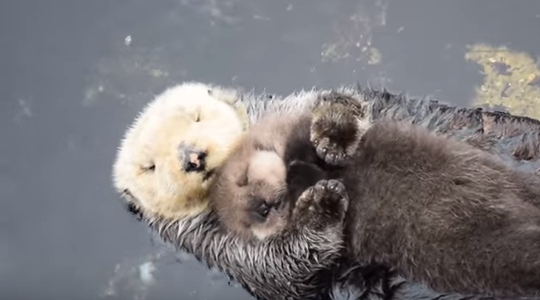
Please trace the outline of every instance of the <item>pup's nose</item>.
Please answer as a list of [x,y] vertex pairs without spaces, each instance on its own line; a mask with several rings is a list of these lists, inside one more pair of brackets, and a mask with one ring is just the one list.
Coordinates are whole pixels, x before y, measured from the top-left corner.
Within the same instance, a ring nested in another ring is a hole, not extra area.
[[179,144],[179,156],[182,163],[182,167],[185,172],[201,172],[205,171],[206,165],[206,159],[207,153],[203,151],[195,149],[196,148],[183,144]]

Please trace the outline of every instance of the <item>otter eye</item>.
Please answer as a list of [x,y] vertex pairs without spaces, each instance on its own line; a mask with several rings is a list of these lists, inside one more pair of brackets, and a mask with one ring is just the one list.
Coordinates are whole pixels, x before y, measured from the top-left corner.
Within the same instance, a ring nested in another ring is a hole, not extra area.
[[154,172],[156,167],[155,164],[150,164],[148,165],[142,166],[142,170],[145,172]]
[[261,217],[265,218],[267,217],[270,210],[270,208],[264,201],[256,210],[256,211]]
[[254,197],[252,200],[252,215],[254,220],[261,223],[266,221],[266,219],[269,213],[271,208],[264,199],[258,197]]

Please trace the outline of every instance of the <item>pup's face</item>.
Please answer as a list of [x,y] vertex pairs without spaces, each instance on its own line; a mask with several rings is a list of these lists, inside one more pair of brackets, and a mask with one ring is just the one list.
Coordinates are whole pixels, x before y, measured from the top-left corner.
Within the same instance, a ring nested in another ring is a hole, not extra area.
[[228,229],[245,238],[254,238],[262,240],[283,230],[288,223],[291,206],[290,199],[287,194],[287,168],[283,160],[276,152],[256,149],[245,149],[237,152],[218,172],[216,184],[212,189],[212,205]]
[[113,170],[114,185],[118,192],[122,193],[132,211],[150,217],[177,219],[196,215],[207,208],[208,201],[207,197],[208,187],[214,178],[214,169],[221,165],[243,133],[243,124],[236,110],[229,103],[235,100],[235,92],[197,83],[187,83],[165,91],[149,104],[126,133],[118,151]]

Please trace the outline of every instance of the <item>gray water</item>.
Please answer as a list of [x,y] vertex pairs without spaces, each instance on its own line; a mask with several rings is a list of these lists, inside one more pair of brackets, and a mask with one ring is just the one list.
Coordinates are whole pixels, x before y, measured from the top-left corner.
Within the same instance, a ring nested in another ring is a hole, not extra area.
[[262,91],[285,94],[299,88],[330,87],[357,82],[382,84],[395,91],[402,90],[414,95],[431,95],[448,102],[464,105],[470,103],[476,86],[483,80],[478,66],[464,60],[465,46],[472,43],[503,44],[536,57],[540,52],[540,4],[537,0],[369,1],[292,0],[288,1],[230,0],[2,0],[0,4],[0,191],[3,205],[0,211],[0,289],[3,299],[214,299],[249,299],[247,293],[188,257],[177,257],[151,236],[144,225],[138,223],[122,209],[110,182],[110,169],[120,137],[135,115],[152,96],[171,84],[186,80],[238,85]]

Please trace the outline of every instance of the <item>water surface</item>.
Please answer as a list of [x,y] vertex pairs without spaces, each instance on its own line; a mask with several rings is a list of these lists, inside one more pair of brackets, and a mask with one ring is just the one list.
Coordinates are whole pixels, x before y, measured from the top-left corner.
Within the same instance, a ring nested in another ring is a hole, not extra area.
[[191,259],[177,258],[158,241],[153,241],[146,228],[124,212],[110,183],[111,166],[120,137],[135,115],[152,96],[168,86],[188,79],[227,85],[231,84],[284,94],[300,88],[330,87],[357,82],[384,85],[395,91],[403,90],[413,95],[431,95],[448,102],[462,105],[471,104],[485,77],[479,64],[466,60],[467,45],[482,44],[494,47],[505,45],[510,50],[524,53],[534,60],[539,53],[540,5],[536,0],[508,1],[498,0],[412,1],[351,1],[298,0],[284,1],[244,0],[47,0],[5,0],[0,2],[0,194],[4,203],[0,215],[0,291],[9,299],[209,299],[250,299],[244,291],[228,284],[226,279]]

